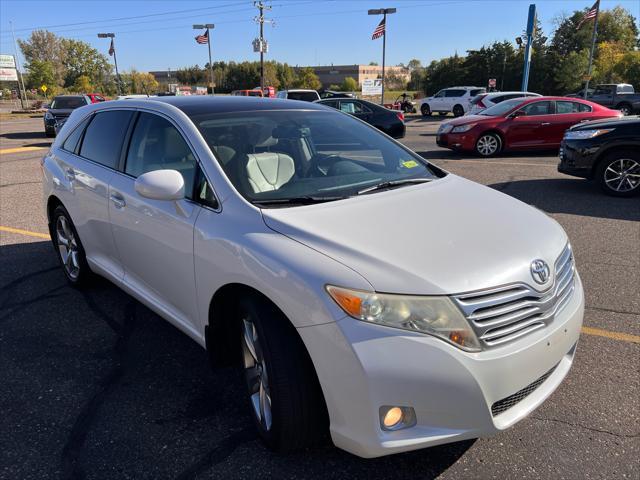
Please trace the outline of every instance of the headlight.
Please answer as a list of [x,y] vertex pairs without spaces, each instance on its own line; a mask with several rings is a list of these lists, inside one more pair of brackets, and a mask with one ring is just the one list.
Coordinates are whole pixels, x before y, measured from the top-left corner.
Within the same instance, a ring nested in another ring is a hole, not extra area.
[[473,128],[477,124],[473,123],[472,124],[468,124],[457,126],[453,128],[452,133],[463,133],[468,131]]
[[437,132],[438,134],[442,134],[450,132],[453,126],[446,123],[443,124],[441,124]]
[[51,112],[47,110],[44,115],[44,118],[49,120],[54,118],[54,117],[51,113]]
[[584,130],[567,131],[564,138],[569,140],[576,139],[588,139],[596,137],[610,132],[615,129],[586,129]]
[[326,289],[335,302],[350,316],[359,320],[401,329],[432,335],[448,342],[466,351],[481,351],[478,339],[469,324],[460,311],[447,296],[417,296],[382,294],[358,290],[354,290],[328,285]]

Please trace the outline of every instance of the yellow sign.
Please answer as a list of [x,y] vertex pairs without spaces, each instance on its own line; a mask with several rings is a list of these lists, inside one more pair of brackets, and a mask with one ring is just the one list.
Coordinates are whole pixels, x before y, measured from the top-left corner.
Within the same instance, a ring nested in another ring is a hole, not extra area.
[[48,88],[47,86],[43,84],[40,88],[44,94],[45,92],[46,94],[46,92]]
[[593,78],[591,77],[593,76],[587,74],[583,75],[582,80],[585,81],[589,81]]

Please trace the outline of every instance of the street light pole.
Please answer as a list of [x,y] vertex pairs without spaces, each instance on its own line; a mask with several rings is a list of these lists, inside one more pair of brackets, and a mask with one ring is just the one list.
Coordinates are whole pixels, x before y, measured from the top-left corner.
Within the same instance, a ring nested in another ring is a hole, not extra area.
[[211,85],[211,94],[214,95],[214,77],[212,61],[211,48],[211,37],[210,30],[215,28],[215,24],[196,24],[198,25],[193,25],[193,29],[201,29],[205,28],[206,30],[208,50],[209,60],[210,79]]
[[111,40],[110,49],[108,54],[113,55],[115,67],[116,75],[116,84],[119,95],[122,95],[122,85],[121,80],[118,69],[117,59],[115,45],[115,40],[114,42],[115,34],[113,33],[97,33],[98,38],[110,38]]
[[387,8],[383,9],[372,9],[368,10],[368,15],[378,15],[382,14],[384,22],[383,41],[382,67],[382,84],[381,101],[381,105],[385,104],[384,103],[385,75],[385,67],[386,45],[386,18],[388,14],[396,13],[397,9],[395,8]]

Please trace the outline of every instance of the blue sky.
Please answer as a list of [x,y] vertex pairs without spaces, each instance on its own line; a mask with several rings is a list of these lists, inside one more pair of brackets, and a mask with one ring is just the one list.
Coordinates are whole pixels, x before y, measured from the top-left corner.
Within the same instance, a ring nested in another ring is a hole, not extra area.
[[[369,8],[396,7],[398,12],[388,18],[387,64],[395,64],[417,58],[425,63],[457,52],[461,53],[496,40],[513,39],[524,29],[530,0],[272,0],[268,17],[275,20],[275,27],[265,26],[265,35],[271,46],[267,58],[299,65],[367,63],[371,61],[381,62],[381,39],[373,41],[369,37],[380,19],[366,15]],[[214,23],[212,46],[214,60],[258,60],[258,55],[252,52],[251,41],[257,36],[258,28],[253,19],[257,11],[248,0],[211,0],[189,1],[165,0],[127,1],[122,0],[100,1],[62,1],[0,0],[0,53],[13,54],[9,22],[12,21],[18,38],[27,38],[34,27],[46,27],[57,34],[86,41],[106,54],[109,41],[95,37],[101,31],[115,32],[119,66],[123,70],[133,67],[143,71],[173,69],[195,64],[203,65],[207,60],[207,47],[194,42],[196,32],[190,27],[194,23]],[[594,0],[537,0],[538,15],[548,36],[553,31],[555,17],[591,6]],[[638,19],[640,15],[640,0],[601,0],[603,10],[622,4]]]

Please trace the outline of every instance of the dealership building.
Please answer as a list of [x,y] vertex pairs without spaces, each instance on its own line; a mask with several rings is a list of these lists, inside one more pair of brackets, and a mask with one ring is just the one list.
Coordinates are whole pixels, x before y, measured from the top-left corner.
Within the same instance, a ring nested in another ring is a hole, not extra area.
[[[348,77],[355,79],[360,86],[364,80],[381,78],[382,74],[382,67],[371,65],[332,65],[330,66],[313,66],[311,67],[319,79],[322,84],[323,88],[327,88],[331,85],[339,85]],[[385,72],[386,76],[395,76],[407,83],[410,79],[410,73],[408,69],[404,67],[394,66],[385,66]]]

